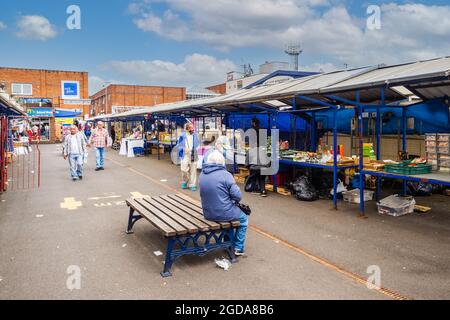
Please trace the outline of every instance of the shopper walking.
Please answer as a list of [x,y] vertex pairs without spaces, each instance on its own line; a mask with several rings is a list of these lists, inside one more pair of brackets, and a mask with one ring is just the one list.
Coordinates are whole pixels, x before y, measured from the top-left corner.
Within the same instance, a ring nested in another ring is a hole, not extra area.
[[197,165],[198,155],[196,150],[199,146],[199,137],[197,133],[195,133],[193,123],[186,123],[185,130],[179,138],[177,146],[178,148],[178,155],[181,161],[182,182],[181,186],[184,190],[189,188],[193,191],[197,191]]
[[84,155],[86,151],[86,142],[83,136],[75,125],[72,125],[70,129],[70,134],[65,137],[64,144],[64,158],[65,160],[69,159],[70,169],[72,180],[75,181],[83,178],[83,161]]
[[104,127],[104,123],[101,121],[99,121],[96,128],[92,132],[91,136],[89,140],[89,145],[93,145],[96,150],[96,167],[95,171],[104,170],[104,157],[108,140],[108,132]]
[[233,244],[234,244],[235,254],[239,256],[244,254],[246,235],[248,224],[248,216],[236,205],[241,201],[242,195],[240,190],[236,183],[232,174],[227,171],[225,167],[225,159],[220,151],[214,150],[207,159],[199,179],[200,193],[204,217],[209,220],[213,221],[224,222],[236,220],[240,221]]

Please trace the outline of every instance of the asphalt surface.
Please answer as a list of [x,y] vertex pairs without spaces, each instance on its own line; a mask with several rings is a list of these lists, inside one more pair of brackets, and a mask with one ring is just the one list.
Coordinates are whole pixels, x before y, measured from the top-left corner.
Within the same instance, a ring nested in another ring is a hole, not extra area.
[[[113,149],[107,153],[106,171],[94,172],[94,159],[91,155],[82,181],[74,182],[70,181],[68,163],[62,159],[59,145],[42,146],[41,189],[9,192],[0,196],[0,299],[391,299],[397,297],[388,290],[410,299],[450,299],[450,198],[443,196],[416,199],[418,204],[429,205],[434,209],[428,214],[413,214],[397,218],[378,215],[373,202],[368,205],[368,219],[357,218],[358,206],[339,203],[339,211],[331,210],[331,201],[323,200],[310,203],[300,202],[293,198],[271,193],[265,199],[249,194],[244,195],[244,201],[252,207],[251,225],[247,239],[247,255],[226,272],[215,265],[214,258],[226,257],[224,252],[212,253],[203,257],[191,256],[177,260],[172,269],[173,277],[163,279],[159,273],[162,269],[164,256],[154,252],[165,250],[164,237],[145,220],[136,223],[134,235],[125,235],[128,212],[124,200],[134,194],[157,195],[179,192],[179,169],[166,159],[159,161],[153,156],[134,158],[121,157]],[[370,290],[362,280],[369,278],[368,269],[371,265],[380,269],[381,286],[387,290]],[[80,289],[73,288],[73,275],[80,270]],[[187,195],[199,200],[199,192],[185,191]]]

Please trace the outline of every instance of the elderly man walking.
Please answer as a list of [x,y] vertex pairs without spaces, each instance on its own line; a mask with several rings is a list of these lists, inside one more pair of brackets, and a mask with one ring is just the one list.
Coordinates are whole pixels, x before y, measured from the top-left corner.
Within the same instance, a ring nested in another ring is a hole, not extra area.
[[192,123],[186,123],[185,130],[179,138],[177,146],[178,148],[178,155],[181,161],[182,184],[181,185],[182,189],[186,189],[190,188],[192,192],[197,190],[197,165],[198,155],[196,151],[200,144],[198,134],[194,132],[194,127]]
[[83,158],[86,151],[86,142],[84,136],[80,133],[75,125],[72,125],[70,129],[70,135],[65,136],[64,145],[64,159],[69,158],[70,169],[72,180],[76,181],[83,178]]
[[89,140],[89,145],[93,145],[96,149],[96,167],[95,171],[104,170],[104,160],[105,150],[107,145],[108,139],[108,132],[104,127],[104,123],[101,121],[99,121],[96,128],[92,131],[91,136]]

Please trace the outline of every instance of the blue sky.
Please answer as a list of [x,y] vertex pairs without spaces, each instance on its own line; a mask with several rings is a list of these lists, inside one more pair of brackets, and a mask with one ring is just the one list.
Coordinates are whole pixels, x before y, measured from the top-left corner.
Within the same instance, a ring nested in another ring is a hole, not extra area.
[[[104,81],[143,84],[192,86],[197,85],[206,86],[224,81],[226,72],[239,67],[243,63],[251,63],[255,70],[266,60],[288,61],[282,47],[289,41],[302,43],[305,50],[301,57],[301,69],[326,71],[341,68],[345,65],[357,66],[381,63],[394,63],[431,58],[450,54],[450,7],[446,1],[408,1],[266,0],[132,0],[90,0],[68,1],[64,0],[16,1],[0,0],[1,7],[0,16],[0,66],[7,66],[88,71],[90,76],[91,92],[98,89]],[[70,30],[66,29],[67,7],[74,4],[81,8],[81,30]],[[368,5],[379,5],[381,10],[381,30],[368,30],[366,24]]]

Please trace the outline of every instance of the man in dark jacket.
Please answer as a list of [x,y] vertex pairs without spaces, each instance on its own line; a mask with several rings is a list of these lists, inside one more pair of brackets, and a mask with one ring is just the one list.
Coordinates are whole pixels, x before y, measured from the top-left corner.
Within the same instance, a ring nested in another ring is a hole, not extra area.
[[235,253],[239,256],[244,254],[245,242],[248,223],[248,216],[235,204],[240,202],[242,197],[241,192],[232,175],[226,170],[225,163],[225,159],[221,153],[216,150],[209,155],[206,162],[203,167],[199,182],[200,188],[200,193],[204,216],[207,220],[222,222],[236,220],[240,220],[240,225],[237,229],[236,235],[234,242]]

